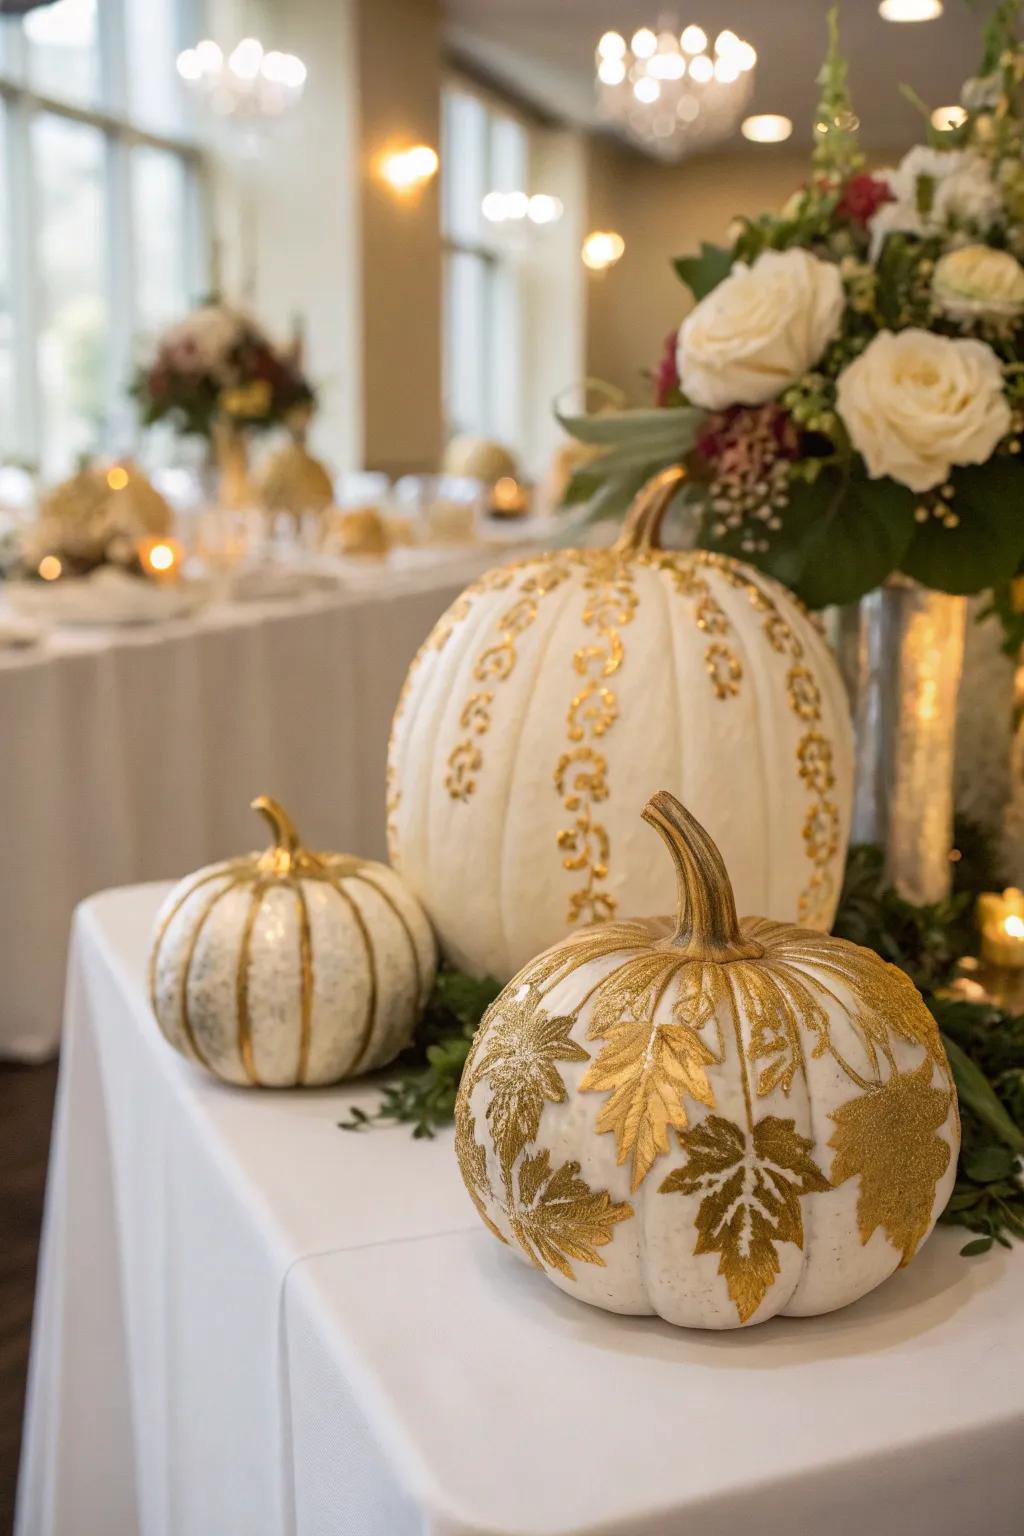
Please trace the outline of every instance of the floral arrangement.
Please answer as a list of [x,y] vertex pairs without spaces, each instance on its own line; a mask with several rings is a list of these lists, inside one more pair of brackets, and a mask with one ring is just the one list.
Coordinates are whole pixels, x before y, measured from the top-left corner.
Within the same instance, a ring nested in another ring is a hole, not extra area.
[[779,212],[739,223],[729,249],[708,246],[674,265],[698,302],[670,339],[655,379],[656,409],[560,418],[572,435],[601,450],[570,481],[566,502],[591,502],[593,516],[616,515],[650,474],[681,461],[690,472],[685,493],[702,546],[740,556],[776,576],[813,607],[854,601],[897,571],[945,593],[1007,588],[1024,559],[1024,460],[1024,47],[1016,38],[1021,0],[1002,0],[986,27],[982,70],[962,90],[962,114],[908,153],[894,170],[866,171],[832,10],[810,177]]
[[164,332],[150,361],[139,369],[131,387],[145,425],[169,419],[179,431],[211,437],[217,424],[259,430],[269,429],[312,409],[315,395],[302,370],[299,345],[284,350],[276,346],[250,316],[216,299],[202,305]]

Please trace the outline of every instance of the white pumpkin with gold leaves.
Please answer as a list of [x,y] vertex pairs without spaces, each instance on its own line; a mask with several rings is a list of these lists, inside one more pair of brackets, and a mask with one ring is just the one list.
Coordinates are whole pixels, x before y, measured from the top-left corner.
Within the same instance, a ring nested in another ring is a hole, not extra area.
[[437,625],[413,663],[396,713],[389,756],[390,858],[429,913],[445,953],[461,968],[505,980],[530,957],[583,923],[659,911],[661,883],[637,832],[636,806],[664,784],[692,807],[721,845],[744,908],[826,929],[832,922],[841,883],[852,797],[852,738],[844,686],[820,632],[783,587],[736,561],[701,551],[664,551],[657,546],[660,523],[683,475],[673,468],[655,479],[632,508],[623,535],[613,549],[556,550],[488,573],[463,594]]
[[656,794],[642,814],[663,836],[676,865],[678,917],[610,923],[575,934],[525,966],[487,1011],[465,1068],[456,1108],[456,1147],[466,1188],[487,1227],[567,1293],[614,1312],[659,1315],[675,1325],[732,1328],[772,1317],[823,1313],[855,1301],[912,1258],[931,1231],[955,1183],[959,1135],[955,1088],[935,1021],[908,977],[873,952],[805,928],[737,915],[729,876],[709,835],[670,794]]
[[176,886],[159,913],[150,964],[151,1003],[162,1032],[175,1048],[225,1081],[242,1085],[284,1087],[324,1085],[367,1072],[392,1060],[409,1042],[433,982],[436,958],[432,931],[420,907],[393,871],[379,863],[304,849],[286,812],[268,796],[252,802],[273,827],[274,844],[266,851],[202,869]]

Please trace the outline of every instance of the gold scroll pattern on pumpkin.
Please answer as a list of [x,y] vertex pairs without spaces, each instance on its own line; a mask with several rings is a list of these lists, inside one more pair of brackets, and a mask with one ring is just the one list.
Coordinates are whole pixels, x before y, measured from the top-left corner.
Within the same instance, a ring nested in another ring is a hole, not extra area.
[[[488,1213],[489,1205],[501,1211],[513,1238],[536,1268],[550,1267],[574,1281],[572,1262],[604,1265],[599,1249],[612,1241],[614,1226],[634,1215],[629,1202],[615,1202],[606,1190],[593,1191],[581,1176],[579,1163],[572,1160],[553,1167],[549,1149],[530,1147],[538,1135],[545,1103],[564,1103],[568,1094],[558,1064],[588,1060],[588,1052],[569,1037],[575,1019],[546,1014],[538,989],[528,986],[515,1001],[499,998],[487,1012],[466,1064],[456,1115],[456,1151],[463,1178],[474,1205],[490,1231],[504,1243],[507,1239]],[[477,1139],[475,1119],[469,1107],[474,1086],[485,1080],[491,1094],[486,1113],[488,1132],[500,1167],[501,1193],[496,1195],[488,1175],[486,1149]]]
[[727,614],[715,597],[701,567],[703,563],[702,552],[690,552],[681,555],[668,552],[652,552],[641,555],[641,560],[668,575],[677,594],[695,601],[694,619],[699,630],[710,638],[704,654],[704,666],[716,696],[723,701],[738,695],[743,675],[742,664],[729,641],[733,639],[733,631]]
[[[445,786],[452,799],[466,802],[475,791],[483,762],[482,738],[490,731],[493,720],[494,686],[510,677],[518,660],[517,640],[536,622],[540,600],[561,585],[570,574],[569,563],[563,560],[525,567],[527,572],[518,589],[517,598],[496,621],[496,632],[476,658],[472,674],[475,683],[492,685],[469,694],[460,714],[459,723],[465,734],[455,743],[448,756]],[[512,585],[516,576],[524,567],[516,564],[490,574],[490,590],[500,590]]]
[[594,815],[595,807],[608,798],[607,759],[596,745],[619,719],[618,696],[609,682],[621,668],[626,654],[620,630],[632,622],[638,603],[629,562],[611,550],[575,552],[585,567],[583,624],[596,632],[596,639],[578,647],[573,654],[573,670],[584,682],[573,695],[566,714],[569,750],[561,754],[555,766],[554,783],[565,809],[574,818],[572,825],[558,830],[557,843],[565,870],[583,875],[583,883],[569,894],[566,922],[572,926],[609,920],[616,912],[616,900],[603,885],[608,873],[610,845],[606,826]]
[[428,655],[442,651],[455,631],[469,616],[473,609],[475,598],[487,592],[506,588],[514,581],[518,565],[487,571],[469,586],[442,615],[417,651],[409,668],[397,701],[389,736],[385,782],[386,835],[390,862],[397,867],[397,817],[400,801],[400,795],[397,785],[398,774],[395,753],[397,734],[415,678]]
[[832,794],[835,784],[833,747],[821,730],[822,703],[819,685],[806,663],[805,647],[768,592],[725,557],[703,551],[702,558],[721,573],[731,586],[743,592],[754,610],[763,616],[763,631],[773,651],[788,660],[786,695],[790,710],[802,729],[796,748],[797,773],[810,798],[802,830],[805,855],[811,864],[811,874],[798,900],[798,920],[815,924],[829,913],[835,888],[834,866],[839,850],[839,811]]

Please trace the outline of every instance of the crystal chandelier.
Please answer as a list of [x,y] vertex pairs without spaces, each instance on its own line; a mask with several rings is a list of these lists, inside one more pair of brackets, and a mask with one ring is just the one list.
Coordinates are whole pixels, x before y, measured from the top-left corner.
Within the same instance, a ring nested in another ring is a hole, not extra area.
[[628,137],[659,158],[673,161],[698,148],[707,148],[732,134],[751,96],[757,54],[753,47],[728,29],[719,33],[712,47],[703,28],[689,24],[681,33],[663,23],[658,32],[643,26],[628,41],[617,32],[604,33],[596,50],[598,98],[602,114]]

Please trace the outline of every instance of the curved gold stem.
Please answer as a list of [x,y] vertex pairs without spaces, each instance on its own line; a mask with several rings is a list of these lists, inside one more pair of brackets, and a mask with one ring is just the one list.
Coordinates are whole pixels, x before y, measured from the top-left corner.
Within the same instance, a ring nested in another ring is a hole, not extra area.
[[622,532],[613,547],[619,553],[631,553],[660,548],[659,536],[665,513],[688,474],[682,465],[673,465],[661,471],[648,482],[638,494],[627,513]]
[[275,847],[287,852],[293,857],[300,851],[300,844],[297,829],[286,811],[275,798],[265,795],[259,795],[251,803],[250,808],[263,816],[269,826],[274,839]]
[[721,854],[708,833],[672,794],[662,790],[652,797],[642,812],[643,819],[661,835],[675,863],[678,889],[677,926],[670,943],[696,960],[721,961],[756,958],[765,954],[762,945],[741,935],[732,888]]

